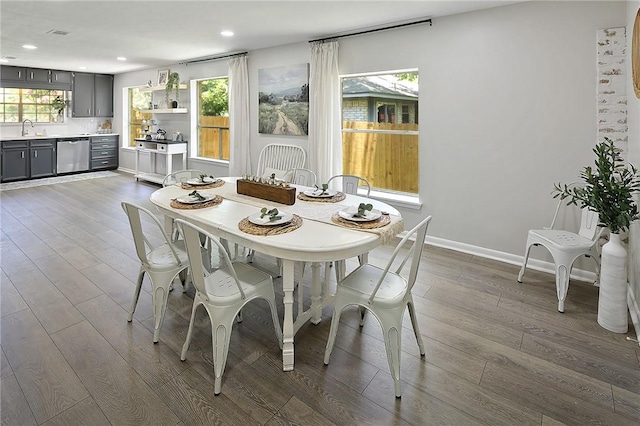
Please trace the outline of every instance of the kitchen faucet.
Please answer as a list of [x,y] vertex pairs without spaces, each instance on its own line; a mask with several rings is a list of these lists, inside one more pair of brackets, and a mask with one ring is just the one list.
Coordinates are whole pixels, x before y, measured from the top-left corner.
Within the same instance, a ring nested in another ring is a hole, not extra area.
[[31,125],[32,129],[34,126],[32,120],[26,119],[22,122],[22,131],[21,135],[24,136],[28,135],[28,128],[25,132],[25,123],[28,121]]

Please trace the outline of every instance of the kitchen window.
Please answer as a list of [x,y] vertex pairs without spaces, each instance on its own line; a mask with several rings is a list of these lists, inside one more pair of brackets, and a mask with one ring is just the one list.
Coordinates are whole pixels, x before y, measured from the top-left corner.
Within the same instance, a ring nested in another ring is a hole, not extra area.
[[229,82],[227,77],[201,80],[197,82],[198,109],[197,132],[197,157],[219,160],[229,161],[230,151],[229,114],[228,87]]
[[0,123],[20,123],[29,118],[33,123],[50,123],[62,121],[62,114],[59,114],[59,109],[64,108],[64,103],[66,100],[66,92],[62,90],[34,89],[0,88]]
[[399,73],[367,74],[342,77],[342,143],[343,173],[356,175],[366,178],[374,191],[393,193],[415,197],[419,191],[419,173],[418,150],[419,146],[418,105],[418,71],[410,71]]

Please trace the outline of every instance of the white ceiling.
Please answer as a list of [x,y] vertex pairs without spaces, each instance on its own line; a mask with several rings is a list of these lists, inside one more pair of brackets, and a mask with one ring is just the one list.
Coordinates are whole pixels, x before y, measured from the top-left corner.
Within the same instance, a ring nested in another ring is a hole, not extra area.
[[[0,57],[16,57],[2,64],[76,71],[85,66],[87,72],[111,73],[115,74],[139,69],[159,67],[191,59],[252,50],[304,41],[365,29],[499,6],[518,1],[463,1],[459,0],[439,1],[424,0],[402,1],[397,0],[285,1],[260,1],[174,0],[134,1],[114,0],[54,1],[0,0]],[[228,39],[220,35],[221,30],[231,30],[236,34]],[[65,36],[50,34],[51,29],[68,32]],[[23,44],[34,44],[37,50],[25,50]],[[119,56],[127,57],[126,61],[115,60]]]

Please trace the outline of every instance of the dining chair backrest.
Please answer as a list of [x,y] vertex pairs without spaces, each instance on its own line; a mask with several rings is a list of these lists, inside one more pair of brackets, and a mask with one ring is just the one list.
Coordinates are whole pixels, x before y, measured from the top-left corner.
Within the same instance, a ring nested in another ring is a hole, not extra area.
[[[407,280],[408,284],[407,291],[410,292],[415,283],[423,249],[428,226],[433,216],[428,216],[406,234],[398,244],[392,254],[369,299],[369,303],[372,303],[379,288],[388,272],[392,267],[397,257],[401,251],[407,249],[407,246],[412,245],[404,255],[399,265],[394,272],[400,274],[406,263],[411,259],[409,274]],[[415,239],[412,243],[411,240],[415,235]]]
[[[589,239],[593,241],[600,237],[604,228],[599,226],[599,216],[597,212],[594,212],[585,207],[581,209],[580,227],[578,233],[582,237]],[[558,199],[558,201],[551,224],[549,229],[555,229],[555,223],[559,215],[559,213],[562,207],[567,205],[567,200]],[[582,185],[578,182],[572,182],[566,186],[571,188]]]
[[366,197],[370,197],[370,185],[367,179],[359,176],[346,174],[332,176],[327,183],[330,185],[331,182],[335,180],[341,180],[342,186],[340,190],[346,194],[358,195],[358,189],[361,185],[366,191]]
[[[223,276],[232,278],[232,282],[218,282],[217,284],[223,286],[237,286],[239,292],[242,298],[246,297],[229,256],[223,245],[212,235],[201,228],[194,225],[181,219],[175,221],[181,232],[184,238],[191,269],[192,280],[195,287],[202,296],[207,297],[208,293],[205,284],[205,278],[217,270],[225,270],[228,272]],[[212,243],[207,248],[202,246],[201,241],[204,238]],[[217,249],[217,261],[211,261],[214,255],[213,248]],[[209,293],[216,294],[215,290],[210,289]],[[203,261],[204,258],[208,259],[207,266]]]
[[296,185],[300,185],[309,187],[313,187],[317,181],[317,176],[312,170],[303,168],[296,168],[287,172],[286,179],[289,182]]
[[162,183],[163,187],[169,186],[184,182],[191,179],[197,178],[205,174],[204,172],[199,170],[193,169],[187,169],[174,172],[166,175]]
[[306,160],[306,152],[300,146],[285,144],[268,144],[262,150],[259,157],[256,175],[260,177],[269,177],[274,173],[276,178],[283,179],[287,171],[298,168],[304,168]]
[[149,268],[151,264],[148,254],[156,248],[163,244],[167,244],[173,255],[176,265],[181,264],[181,261],[175,249],[158,218],[148,210],[138,205],[127,202],[122,202],[121,205],[129,220],[137,256],[141,262],[145,267]]

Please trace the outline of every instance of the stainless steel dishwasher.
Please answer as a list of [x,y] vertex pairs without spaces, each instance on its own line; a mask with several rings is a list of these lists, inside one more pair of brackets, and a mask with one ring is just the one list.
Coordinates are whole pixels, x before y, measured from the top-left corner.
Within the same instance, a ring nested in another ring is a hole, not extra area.
[[57,139],[57,174],[84,171],[89,170],[89,164],[90,142],[89,138],[66,138],[62,139]]

